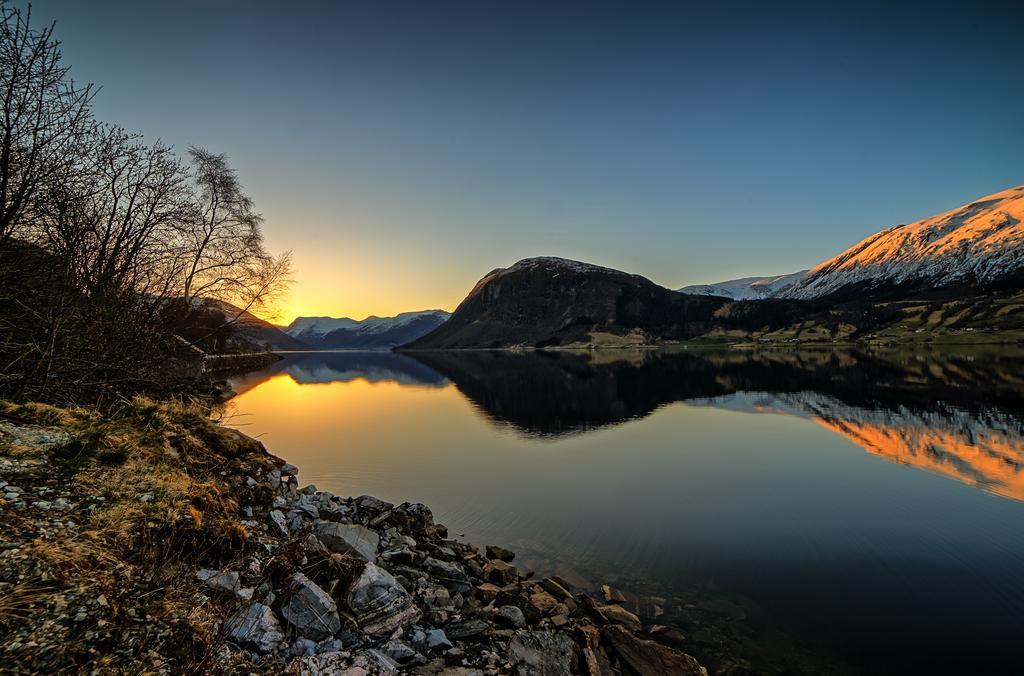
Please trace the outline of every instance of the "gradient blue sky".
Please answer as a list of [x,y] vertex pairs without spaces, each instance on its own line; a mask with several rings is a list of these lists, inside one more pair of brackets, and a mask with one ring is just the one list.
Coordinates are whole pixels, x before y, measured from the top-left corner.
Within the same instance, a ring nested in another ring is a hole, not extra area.
[[668,287],[756,274],[783,273],[815,264],[883,227],[924,217],[1024,182],[1024,42],[1018,34],[1024,11],[1012,4],[946,3],[788,5],[779,3],[453,3],[229,2],[225,0],[158,2],[39,0],[33,4],[37,19],[55,20],[75,77],[103,85],[95,107],[102,118],[185,148],[190,142],[229,154],[266,220],[269,246],[294,251],[298,282],[281,318],[313,314],[361,316],[432,307],[453,309],[476,280],[491,269],[534,255],[560,255],[638,272]]

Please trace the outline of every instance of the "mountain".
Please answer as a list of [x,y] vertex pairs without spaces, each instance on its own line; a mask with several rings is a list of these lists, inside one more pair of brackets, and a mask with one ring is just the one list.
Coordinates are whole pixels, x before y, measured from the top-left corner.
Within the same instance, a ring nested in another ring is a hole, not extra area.
[[253,344],[257,349],[284,350],[303,350],[309,347],[302,342],[289,335],[279,327],[233,305],[223,301],[208,299],[206,303],[220,311],[227,319],[237,317],[232,325],[232,329],[235,335]]
[[1024,282],[1024,185],[989,196],[941,214],[911,223],[893,226],[866,238],[849,249],[809,270],[776,277],[752,277],[705,285],[691,285],[678,290],[683,293],[719,296],[736,300],[762,300],[772,298],[807,300],[829,297],[836,301],[868,298],[891,299],[935,294],[936,290],[976,293],[1001,288],[1021,289]]
[[434,331],[404,347],[414,349],[527,347],[648,344],[660,340],[679,340],[698,336],[709,328],[714,313],[725,301],[715,298],[680,294],[657,285],[644,277],[590,264],[552,257],[523,259],[509,268],[499,268],[489,273],[478,282],[448,320]]
[[284,330],[288,335],[315,349],[389,349],[415,340],[437,328],[449,318],[450,313],[442,310],[425,310],[398,314],[393,317],[380,317],[370,316],[363,320],[355,320],[347,318],[313,317],[298,317]]
[[775,276],[763,277],[749,277],[710,284],[700,285],[692,285],[680,288],[678,292],[687,294],[715,296],[738,300],[760,300],[777,296],[781,292],[803,279],[809,270],[803,270],[798,272]]
[[785,298],[808,299],[853,292],[877,295],[893,291],[903,293],[950,286],[988,287],[1015,276],[1024,266],[1024,186],[1019,186],[987,197],[944,213],[908,224],[893,226],[863,240],[851,248],[811,269],[801,281],[778,294]]

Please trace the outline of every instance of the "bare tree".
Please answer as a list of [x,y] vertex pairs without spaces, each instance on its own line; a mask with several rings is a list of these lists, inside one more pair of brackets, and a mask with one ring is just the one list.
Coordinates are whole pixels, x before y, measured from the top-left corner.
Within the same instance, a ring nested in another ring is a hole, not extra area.
[[60,44],[53,36],[53,25],[37,31],[31,25],[31,11],[12,8],[0,1],[0,252],[18,225],[30,215],[35,197],[46,180],[66,170],[87,151],[82,145],[94,123],[91,114],[91,102],[96,90],[92,85],[78,86],[68,76],[68,67],[63,64]]
[[262,216],[256,212],[252,201],[244,192],[235,171],[224,154],[217,154],[194,146],[189,148],[196,191],[196,205],[191,219],[184,224],[181,240],[183,251],[177,264],[183,265],[181,296],[190,308],[199,299],[219,301],[230,304],[238,310],[230,312],[229,321],[237,320],[243,312],[262,309],[271,305],[290,283],[291,265],[290,252],[274,257],[265,250],[261,230]]

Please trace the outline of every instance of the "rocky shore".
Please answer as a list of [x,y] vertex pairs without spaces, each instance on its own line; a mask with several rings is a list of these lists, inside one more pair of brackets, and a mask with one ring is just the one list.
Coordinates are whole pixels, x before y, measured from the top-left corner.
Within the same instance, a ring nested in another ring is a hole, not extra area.
[[6,525],[0,548],[0,659],[17,674],[73,670],[83,672],[362,674],[707,674],[695,658],[655,640],[662,628],[647,626],[623,605],[624,597],[609,586],[598,599],[558,577],[537,578],[516,566],[515,553],[498,546],[477,547],[451,539],[424,504],[392,504],[371,496],[341,497],[299,484],[297,468],[269,454],[259,442],[204,420],[196,411],[137,401],[112,418],[88,412],[6,406],[0,413],[0,517]]

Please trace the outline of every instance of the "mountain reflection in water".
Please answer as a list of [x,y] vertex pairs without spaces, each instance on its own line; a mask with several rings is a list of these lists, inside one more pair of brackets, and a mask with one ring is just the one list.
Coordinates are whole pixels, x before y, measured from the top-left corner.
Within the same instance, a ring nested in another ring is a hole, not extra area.
[[359,380],[441,388],[451,382],[491,421],[513,427],[523,434],[555,438],[641,418],[670,403],[678,402],[752,413],[794,415],[812,420],[874,454],[898,463],[936,472],[999,495],[1024,501],[1024,352],[1000,352],[990,356],[936,351],[927,355],[885,351],[610,351],[594,353],[556,352],[429,352],[406,354],[379,352],[291,353],[265,371],[237,379],[234,385],[239,394],[274,376],[287,375],[300,385]]

